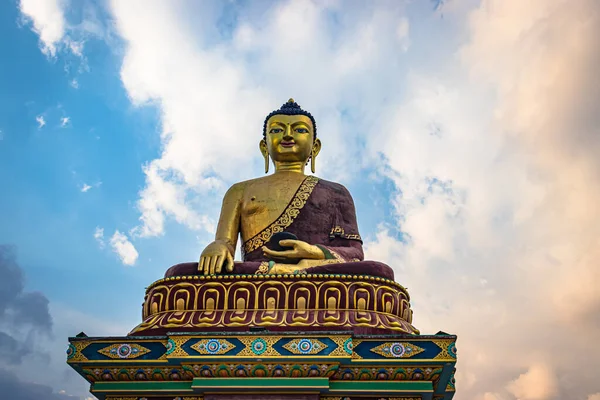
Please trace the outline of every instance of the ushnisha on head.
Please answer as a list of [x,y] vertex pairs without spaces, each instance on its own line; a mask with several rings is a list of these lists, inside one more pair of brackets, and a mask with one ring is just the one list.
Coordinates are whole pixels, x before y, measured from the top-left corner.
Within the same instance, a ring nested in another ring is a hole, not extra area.
[[266,118],[263,127],[263,138],[260,143],[260,149],[265,159],[265,174],[269,169],[269,157],[273,160],[277,171],[280,166],[298,164],[305,165],[311,160],[311,171],[315,173],[315,160],[321,148],[321,142],[316,136],[316,124],[314,118],[309,112],[303,109],[291,98],[287,103],[283,104],[281,108],[270,113]]

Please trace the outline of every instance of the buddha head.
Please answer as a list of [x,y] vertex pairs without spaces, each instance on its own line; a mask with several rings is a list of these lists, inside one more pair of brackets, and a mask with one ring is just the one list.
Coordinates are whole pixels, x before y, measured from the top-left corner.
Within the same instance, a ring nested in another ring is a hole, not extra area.
[[311,114],[300,107],[294,100],[290,99],[287,103],[283,104],[281,108],[272,112],[266,117],[263,128],[263,138],[260,143],[260,149],[265,159],[265,174],[269,170],[269,157],[276,163],[301,163],[306,164],[310,159],[312,172],[315,173],[315,160],[321,148],[321,143],[317,136],[315,120]]

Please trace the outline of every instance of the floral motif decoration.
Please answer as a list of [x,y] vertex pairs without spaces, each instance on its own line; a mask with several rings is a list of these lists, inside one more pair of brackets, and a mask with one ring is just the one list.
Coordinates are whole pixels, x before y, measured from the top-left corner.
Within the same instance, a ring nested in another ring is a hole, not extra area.
[[148,400],[144,398],[132,397],[122,397],[120,396],[116,397],[110,396],[105,399],[110,400]]
[[294,354],[306,355],[313,354],[317,354],[328,347],[322,342],[318,340],[314,339],[294,339],[289,342],[282,347]]
[[456,358],[457,356],[457,351],[455,346],[455,342],[453,342],[449,344],[447,348],[448,353],[452,358]]
[[280,354],[273,348],[273,344],[281,338],[275,337],[240,337],[239,339],[246,347],[236,355],[241,356],[254,356],[258,355],[269,356],[279,356]]
[[331,230],[329,236],[329,237],[333,239],[337,236],[346,239],[357,240],[362,241],[361,235],[357,234],[350,234],[346,233],[343,227],[339,226],[334,226]]
[[446,391],[455,391],[455,385],[456,381],[455,380],[455,372],[453,371],[451,376],[448,382],[446,389]]
[[266,350],[267,350],[268,346],[265,340],[261,338],[256,338],[251,344],[251,349],[254,354],[259,355],[263,354]]
[[386,380],[398,381],[403,380],[419,381],[428,380],[433,382],[435,388],[442,372],[442,368],[435,366],[403,367],[396,368],[368,366],[361,368],[342,367],[337,370],[333,377],[334,380],[354,381],[355,380],[363,381]]
[[410,358],[418,354],[422,353],[424,349],[413,344],[405,342],[395,342],[391,343],[384,343],[370,350],[371,352],[382,356],[388,358]]
[[67,357],[67,363],[75,363],[88,361],[88,358],[84,355],[83,350],[88,347],[91,341],[85,340],[73,340],[69,345],[66,351]]
[[250,363],[211,363],[209,364],[192,364],[179,367],[160,367],[146,366],[139,368],[129,368],[119,367],[115,365],[98,368],[82,369],[83,375],[89,382],[141,381],[155,381],[159,382],[189,380],[196,378],[223,378],[256,377],[289,377],[293,378],[324,377],[332,377],[339,367],[334,363]]
[[168,338],[166,346],[166,355],[170,355],[175,350],[177,346],[174,340],[170,338]]
[[344,349],[347,354],[352,355],[353,351],[353,342],[351,337],[344,341],[343,346]]
[[77,351],[75,346],[71,343],[70,342],[68,348],[66,352],[67,356],[67,360],[69,360],[73,358],[76,352]]
[[161,358],[172,358],[187,357],[188,355],[187,351],[183,347],[191,338],[190,336],[182,335],[173,335],[175,336],[170,336],[165,344],[166,351]]
[[199,353],[205,355],[220,355],[225,354],[236,347],[233,344],[226,340],[222,339],[202,339],[190,347],[195,350]]
[[99,353],[108,357],[112,359],[134,359],[139,357],[150,352],[150,350],[144,347],[137,344],[113,344],[113,345],[106,347],[97,351]]
[[435,359],[446,359],[455,360],[457,357],[456,343],[455,340],[447,339],[443,339],[439,340],[434,340],[434,344],[440,348],[441,352],[437,355],[436,355]]

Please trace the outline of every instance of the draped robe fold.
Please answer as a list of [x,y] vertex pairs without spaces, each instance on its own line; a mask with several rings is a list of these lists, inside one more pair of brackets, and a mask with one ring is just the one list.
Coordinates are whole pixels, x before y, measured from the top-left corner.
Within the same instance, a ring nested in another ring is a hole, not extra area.
[[[274,234],[281,232],[295,233],[299,240],[318,246],[325,255],[325,260],[308,260],[303,268],[300,262],[297,268],[288,264],[284,268],[292,273],[311,274],[317,273],[338,274],[368,275],[394,279],[393,270],[385,264],[374,261],[364,261],[364,256],[361,237],[358,230],[354,202],[348,190],[342,185],[312,176],[307,176],[285,209],[279,217],[260,232],[242,244],[242,262],[235,262],[233,274],[258,274],[279,273],[277,269],[284,266],[276,263],[263,254],[262,247],[266,245]],[[176,265],[167,270],[165,277],[181,275],[197,274],[197,263],[185,263]]]

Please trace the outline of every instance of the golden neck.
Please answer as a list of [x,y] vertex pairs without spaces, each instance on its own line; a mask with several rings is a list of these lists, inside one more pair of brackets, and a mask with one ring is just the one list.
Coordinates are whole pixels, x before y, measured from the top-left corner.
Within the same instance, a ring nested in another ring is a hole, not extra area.
[[285,162],[281,162],[275,161],[275,173],[286,172],[294,172],[304,174],[305,164],[306,166],[306,161]]

